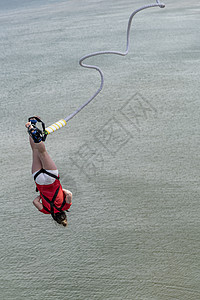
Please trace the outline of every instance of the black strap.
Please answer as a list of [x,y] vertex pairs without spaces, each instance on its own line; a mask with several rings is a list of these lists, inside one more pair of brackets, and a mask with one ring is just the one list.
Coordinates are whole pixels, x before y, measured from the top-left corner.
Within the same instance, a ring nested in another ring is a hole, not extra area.
[[56,174],[53,174],[44,169],[43,168],[43,173],[44,173],[50,176],[51,177],[52,177],[58,180],[60,179],[60,177],[55,175]]
[[34,176],[34,182],[38,176],[42,173],[43,173],[43,169],[40,169]]
[[38,122],[42,123],[42,127],[44,132],[45,130],[45,125],[43,121],[39,118],[36,116],[32,116],[34,117],[29,117],[28,119],[29,123],[33,118],[34,121],[34,119]]
[[43,209],[47,211],[49,213],[50,213],[52,212],[43,205]]
[[38,176],[42,173],[44,173],[51,177],[55,178],[55,179],[59,180],[59,176],[57,176],[49,172],[42,168],[42,169],[39,170],[34,176],[34,182]]
[[61,211],[62,209],[66,203],[65,196],[63,200],[63,201],[60,207]]
[[[48,134],[48,133],[45,129],[45,124],[41,119],[36,116],[32,116],[34,117],[29,117],[28,120],[30,122],[32,122],[32,125],[40,131],[41,135],[42,141],[45,141]],[[37,127],[34,123],[35,123],[39,122],[43,125],[42,126],[43,132],[39,129]],[[35,121],[36,119],[36,122],[33,122]]]
[[54,194],[53,198],[52,199],[51,201],[48,197],[47,197],[41,193],[41,196],[50,204],[51,210],[48,210],[43,204],[43,208],[48,212],[52,214],[54,214],[54,208],[59,211],[60,211],[61,213],[62,209],[66,203],[65,197],[61,205],[61,207],[57,207],[54,203],[58,194],[60,187],[61,186],[59,186]]

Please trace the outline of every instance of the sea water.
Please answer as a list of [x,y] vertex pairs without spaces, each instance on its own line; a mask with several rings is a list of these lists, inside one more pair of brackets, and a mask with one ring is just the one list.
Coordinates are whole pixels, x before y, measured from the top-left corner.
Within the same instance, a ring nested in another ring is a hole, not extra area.
[[69,225],[67,229],[55,224],[51,217],[38,212],[32,204],[33,199],[37,196],[31,174],[31,151],[24,125],[29,116],[38,115],[49,125],[70,114],[80,105],[92,96],[99,86],[100,80],[97,71],[82,69],[78,63],[80,57],[91,52],[106,50],[125,50],[127,21],[133,10],[155,1],[110,0],[22,1],[0,0],[0,134],[1,138],[0,147],[1,182],[0,192],[1,216],[0,270],[1,278],[0,299],[5,300],[36,300],[40,299],[101,300],[195,300],[200,299],[200,274],[199,177],[200,173],[199,146],[200,123],[199,118],[200,103],[199,98],[200,57],[199,20],[200,5],[198,0],[165,1],[166,9],[154,8],[143,11],[134,17],[131,32],[130,53],[125,57],[107,55],[94,58],[88,61],[101,67],[105,77],[105,84],[102,93],[63,129],[49,136],[45,144],[59,170],[62,185],[73,192],[73,204],[68,215]]

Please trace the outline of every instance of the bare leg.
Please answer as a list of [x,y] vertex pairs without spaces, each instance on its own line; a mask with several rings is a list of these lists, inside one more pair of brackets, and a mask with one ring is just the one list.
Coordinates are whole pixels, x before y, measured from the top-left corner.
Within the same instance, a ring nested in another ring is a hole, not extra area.
[[[34,143],[33,139],[30,137],[29,139],[33,154],[33,160],[32,169],[32,173],[33,173],[43,168],[47,170],[57,170],[57,168],[55,164],[51,158],[46,150],[45,146],[43,142],[38,143]],[[27,128],[29,124],[30,126],[30,122],[29,121],[26,125]]]
[[42,165],[43,168],[47,170],[57,170],[57,168],[54,162],[48,153],[45,147],[45,144],[43,142],[39,142],[41,143],[35,144],[35,148],[38,152],[38,156]]
[[35,144],[32,139],[33,138],[29,137],[30,144],[32,149],[32,174],[36,172],[42,168],[42,163],[39,156],[38,150],[35,146]]

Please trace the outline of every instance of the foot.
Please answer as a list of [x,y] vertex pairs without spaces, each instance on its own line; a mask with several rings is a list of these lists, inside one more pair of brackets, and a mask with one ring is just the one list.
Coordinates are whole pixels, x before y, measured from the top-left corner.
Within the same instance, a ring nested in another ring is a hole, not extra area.
[[32,124],[31,119],[29,123],[28,121],[25,125],[25,126],[28,130],[29,135],[30,135],[34,142],[35,143],[40,143],[42,140],[42,134],[41,130],[40,130],[36,127],[33,125]]

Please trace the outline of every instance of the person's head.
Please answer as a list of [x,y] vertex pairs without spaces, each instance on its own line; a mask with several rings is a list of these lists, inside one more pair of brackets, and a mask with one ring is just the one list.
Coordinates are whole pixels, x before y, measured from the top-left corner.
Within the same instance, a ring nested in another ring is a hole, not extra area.
[[65,228],[68,224],[67,221],[67,217],[65,212],[63,211],[61,212],[59,212],[52,214],[53,219],[59,224],[63,225]]

